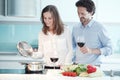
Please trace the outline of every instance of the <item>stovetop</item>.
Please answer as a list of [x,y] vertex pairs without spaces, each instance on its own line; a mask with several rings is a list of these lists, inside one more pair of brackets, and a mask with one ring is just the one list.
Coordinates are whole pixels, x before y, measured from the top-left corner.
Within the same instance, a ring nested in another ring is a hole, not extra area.
[[0,69],[0,74],[46,74],[47,70],[46,69],[41,71],[27,71],[24,69]]

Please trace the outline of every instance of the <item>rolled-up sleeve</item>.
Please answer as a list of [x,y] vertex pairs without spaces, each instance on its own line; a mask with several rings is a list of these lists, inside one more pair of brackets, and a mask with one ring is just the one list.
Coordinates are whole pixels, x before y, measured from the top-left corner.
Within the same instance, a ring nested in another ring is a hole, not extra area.
[[102,45],[101,49],[100,47],[101,54],[107,56],[107,55],[111,55],[112,53],[112,43],[110,37],[110,36],[106,30],[107,29],[102,28],[104,29],[101,29],[100,33],[99,31],[99,37],[101,41]]

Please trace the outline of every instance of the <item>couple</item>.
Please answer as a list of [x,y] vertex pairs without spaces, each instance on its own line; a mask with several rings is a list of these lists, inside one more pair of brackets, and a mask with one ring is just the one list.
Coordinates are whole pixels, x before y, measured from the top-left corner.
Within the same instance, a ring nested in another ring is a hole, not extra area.
[[[53,64],[50,59],[51,58],[55,56],[59,56],[59,58],[57,62],[57,65],[63,65],[75,63],[82,64],[92,64],[97,65],[101,64],[100,58],[104,55],[105,56],[109,55],[113,52],[112,51],[111,41],[104,27],[100,23],[93,20],[93,16],[95,12],[95,5],[93,1],[91,0],[78,0],[75,5],[76,5],[79,19],[80,19],[80,23],[73,27],[72,34],[72,36],[69,30],[63,23],[60,18],[57,8],[53,5],[49,5],[47,6],[42,10],[41,19],[43,26],[42,30],[39,35],[39,42],[38,51],[43,54],[42,55],[45,61],[48,66],[52,64]],[[83,47],[79,47],[77,44],[77,40],[78,36],[81,36],[84,35],[85,41],[86,42],[84,46]]]

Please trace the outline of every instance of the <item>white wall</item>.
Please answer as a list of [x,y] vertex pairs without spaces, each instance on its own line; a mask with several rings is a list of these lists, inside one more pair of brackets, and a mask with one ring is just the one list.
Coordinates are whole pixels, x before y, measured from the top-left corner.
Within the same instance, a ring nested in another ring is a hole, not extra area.
[[[120,11],[119,6],[120,0],[92,0],[95,2],[96,8],[96,12],[94,16],[94,17],[97,21],[111,23],[119,23],[120,21],[120,15],[119,17]],[[79,1],[77,0],[41,0],[41,9],[43,9],[46,5],[51,4],[56,5],[59,11],[61,17],[64,22],[79,22],[79,19],[77,13],[77,9],[75,5],[76,1]]]
[[51,5],[51,4],[56,6],[57,7],[61,17],[64,22],[79,22],[79,19],[77,15],[77,10],[75,4],[75,2],[78,0],[41,0],[41,9],[42,9],[47,5]]
[[119,17],[120,13],[120,8],[119,10],[120,4],[119,5],[120,1],[120,0],[97,0],[97,20],[102,22],[113,23],[119,23],[120,21],[120,15]]

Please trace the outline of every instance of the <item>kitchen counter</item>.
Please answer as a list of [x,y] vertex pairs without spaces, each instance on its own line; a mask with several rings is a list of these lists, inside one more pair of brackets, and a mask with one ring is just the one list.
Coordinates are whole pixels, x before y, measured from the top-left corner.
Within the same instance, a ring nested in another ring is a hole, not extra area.
[[[88,77],[70,77],[62,76],[58,70],[48,70],[47,74],[0,74],[0,80],[120,80],[120,76],[116,76],[112,77],[109,76],[97,77],[92,78]],[[37,61],[44,61],[41,59],[35,59],[28,57],[24,57],[18,54],[14,55],[16,54],[10,55],[6,54],[4,55],[0,55],[0,64],[1,62],[0,67],[2,69],[6,69],[10,68],[10,64],[12,69],[13,68],[16,69],[14,68],[24,69],[24,65],[22,65],[19,63],[17,62],[22,62]],[[3,65],[4,64],[6,65]]]
[[0,54],[0,69],[24,69],[25,67],[26,66],[21,63],[37,62],[43,62],[43,59],[34,59],[30,57],[26,57],[22,56],[19,54],[13,53],[9,53],[11,54]]
[[[10,68],[11,65],[11,68],[15,67],[13,68],[17,68],[22,65],[17,62],[29,62],[38,61],[39,61],[39,62],[44,60],[42,59],[35,59],[28,57],[21,56],[21,55],[17,53],[13,53],[3,54],[5,53],[1,54],[0,52],[0,68]],[[120,66],[119,68],[120,64],[120,60],[119,59],[120,55],[113,55],[108,57],[107,57],[101,61],[103,61],[103,63],[101,65],[101,69],[104,70],[109,70],[107,71],[114,70],[119,70],[120,72]],[[24,68],[24,67],[25,66],[21,67]],[[4,66],[7,65],[9,66]],[[14,63],[15,62],[17,63]]]
[[14,53],[12,54],[0,54],[0,62],[5,61],[14,61],[12,62],[16,61],[15,62],[28,61],[43,61],[43,59],[34,59],[30,57],[26,57],[22,56],[19,54]]
[[60,70],[48,70],[47,74],[0,74],[0,80],[120,80],[120,77],[108,77],[110,76],[96,77],[92,78],[88,77],[71,77],[63,76],[60,74]]

